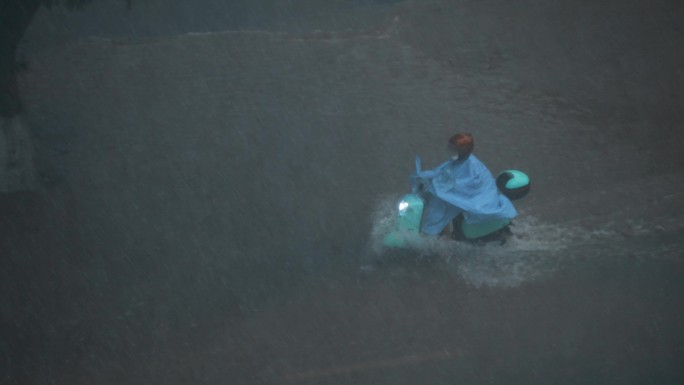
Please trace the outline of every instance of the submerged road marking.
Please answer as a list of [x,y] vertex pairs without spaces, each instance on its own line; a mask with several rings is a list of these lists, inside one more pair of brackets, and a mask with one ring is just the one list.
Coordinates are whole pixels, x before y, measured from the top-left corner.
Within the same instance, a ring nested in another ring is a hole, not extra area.
[[444,360],[455,357],[461,356],[460,351],[454,352],[444,349],[445,350],[421,354],[415,354],[397,358],[380,360],[363,363],[312,370],[296,373],[292,373],[284,375],[284,379],[288,381],[303,380],[308,380],[317,378],[326,377],[365,371],[375,369],[392,367],[409,364],[417,364],[430,361]]

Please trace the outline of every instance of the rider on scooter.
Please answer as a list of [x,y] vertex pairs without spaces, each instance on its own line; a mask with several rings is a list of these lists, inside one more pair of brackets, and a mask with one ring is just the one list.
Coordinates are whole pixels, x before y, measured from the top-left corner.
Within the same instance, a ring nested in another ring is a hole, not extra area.
[[[411,178],[415,189],[421,189],[430,194],[425,194],[426,204],[421,230],[424,234],[433,235],[439,234],[459,236],[460,223],[464,221],[470,224],[478,224],[494,220],[511,219],[517,215],[517,211],[509,199],[500,192],[491,173],[483,163],[472,154],[474,147],[474,140],[472,135],[468,133],[458,133],[449,138],[448,147],[451,156],[449,160],[432,170],[420,171]],[[453,233],[449,225],[453,220],[455,226]]]

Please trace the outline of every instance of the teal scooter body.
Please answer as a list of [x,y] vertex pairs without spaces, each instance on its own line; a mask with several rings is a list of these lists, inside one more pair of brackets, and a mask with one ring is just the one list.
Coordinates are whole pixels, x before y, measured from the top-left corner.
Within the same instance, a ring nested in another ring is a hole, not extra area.
[[420,232],[424,207],[424,200],[418,193],[412,193],[404,196],[399,203],[396,229],[385,236],[384,241],[385,246],[402,248],[406,246],[406,238],[412,234],[419,234]]

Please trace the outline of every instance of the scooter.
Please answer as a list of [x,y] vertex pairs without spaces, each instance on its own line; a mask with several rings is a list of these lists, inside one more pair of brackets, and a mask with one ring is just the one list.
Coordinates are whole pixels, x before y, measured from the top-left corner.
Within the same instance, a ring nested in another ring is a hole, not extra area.
[[[426,181],[418,181],[412,193],[406,195],[399,201],[396,222],[395,230],[385,236],[383,242],[385,246],[392,248],[409,248],[409,239],[421,233],[422,220],[428,192],[425,186]],[[459,215],[452,223],[450,233],[452,239],[479,243],[483,243],[493,240],[501,242],[506,240],[503,236],[511,233],[509,227],[511,223],[510,219],[497,219],[481,223],[473,224],[463,220],[463,216]],[[528,194],[531,186],[529,177],[522,171],[510,169],[500,172],[496,178],[496,184],[501,193],[511,200],[519,200]],[[420,173],[421,169],[420,158],[416,157],[416,174]]]

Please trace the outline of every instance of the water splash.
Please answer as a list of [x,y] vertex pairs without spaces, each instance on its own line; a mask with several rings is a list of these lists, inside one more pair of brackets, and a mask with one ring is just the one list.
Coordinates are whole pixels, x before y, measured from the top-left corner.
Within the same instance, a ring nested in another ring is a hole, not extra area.
[[581,227],[570,224],[561,225],[544,223],[532,216],[522,216],[516,219],[512,229],[514,234],[503,246],[495,242],[482,245],[447,240],[416,234],[404,234],[407,245],[406,250],[400,251],[386,247],[383,243],[384,236],[396,228],[396,210],[394,203],[398,201],[398,197],[388,197],[378,204],[373,215],[373,225],[371,234],[370,247],[374,256],[386,259],[409,253],[416,259],[430,258],[440,261],[446,270],[456,273],[469,284],[476,286],[503,287],[512,287],[548,276],[561,267],[568,258],[572,258],[572,253],[568,252],[571,245],[586,243],[587,235]]
[[455,271],[470,284],[477,286],[502,287],[513,287],[549,276],[563,266],[571,255],[567,252],[582,234],[580,228],[544,223],[533,217],[528,216],[517,218],[512,229],[514,235],[503,245],[493,243],[480,246],[468,244],[468,251],[458,254],[448,266]]

